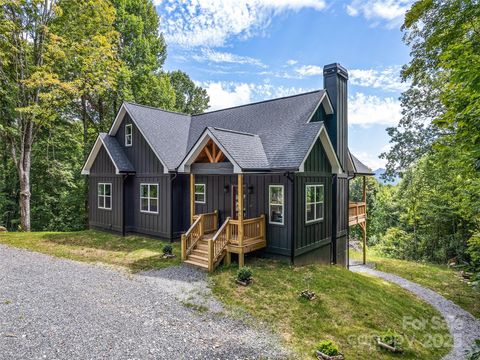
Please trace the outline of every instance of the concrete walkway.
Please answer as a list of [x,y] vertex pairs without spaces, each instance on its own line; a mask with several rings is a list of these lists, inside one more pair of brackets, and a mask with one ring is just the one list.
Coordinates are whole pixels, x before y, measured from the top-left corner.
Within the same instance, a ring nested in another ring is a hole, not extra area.
[[437,309],[444,317],[454,342],[452,350],[448,355],[444,357],[444,360],[457,360],[466,358],[465,349],[470,349],[476,339],[480,339],[480,322],[475,317],[452,302],[437,293],[418,284],[392,274],[379,271],[364,265],[356,265],[350,266],[350,270],[354,272],[363,273],[378,277],[398,285],[414,294]]

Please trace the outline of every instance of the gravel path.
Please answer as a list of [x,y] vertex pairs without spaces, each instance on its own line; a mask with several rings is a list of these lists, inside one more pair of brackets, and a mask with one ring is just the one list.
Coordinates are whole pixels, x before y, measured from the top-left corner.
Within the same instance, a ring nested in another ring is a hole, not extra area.
[[222,314],[222,306],[211,295],[206,283],[206,274],[186,266],[175,267],[133,275],[106,267],[65,260],[0,245],[0,359],[217,359],[287,358],[291,355],[279,345],[279,339],[265,330],[255,329]]
[[407,280],[401,277],[392,274],[379,271],[363,265],[355,265],[350,267],[351,271],[364,273],[381,278],[394,283],[411,292],[436,308],[444,317],[454,342],[452,351],[448,355],[444,357],[444,360],[457,360],[466,358],[465,349],[470,349],[476,339],[480,339],[480,322],[475,317],[452,302],[437,293],[418,284]]

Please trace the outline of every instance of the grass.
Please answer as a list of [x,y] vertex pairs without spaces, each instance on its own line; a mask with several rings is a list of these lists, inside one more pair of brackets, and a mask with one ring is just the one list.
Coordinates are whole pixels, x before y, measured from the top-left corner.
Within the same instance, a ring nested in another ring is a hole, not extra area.
[[[381,256],[373,250],[369,250],[367,254],[367,261],[376,263],[376,269],[397,275],[422,285],[440,294],[458,305],[476,317],[480,319],[480,292],[467,284],[461,276],[459,272],[444,265],[440,265],[422,262],[418,262],[386,258]],[[362,255],[358,252],[350,251],[350,256],[355,259],[360,260]]]
[[[443,320],[438,312],[406,291],[397,286],[382,280],[348,271],[338,267],[313,265],[304,267],[294,267],[275,261],[258,259],[248,261],[253,273],[254,283],[248,287],[238,286],[234,280],[237,268],[223,268],[211,275],[211,286],[214,293],[230,310],[232,314],[246,313],[280,333],[286,345],[294,349],[301,358],[313,358],[312,354],[316,344],[322,340],[330,340],[339,345],[341,351],[349,359],[390,359],[400,357],[377,349],[373,343],[373,337],[391,329],[402,335],[405,353],[401,355],[401,359],[439,359],[449,351],[451,340]],[[310,277],[309,288],[317,294],[317,299],[312,301],[300,299],[297,295],[306,288],[305,277]],[[437,340],[437,344],[432,344],[433,337]],[[418,321],[412,326],[413,319]]]
[[97,262],[126,268],[133,272],[151,269],[157,269],[180,264],[180,245],[173,242],[173,253],[177,255],[175,258],[167,259],[162,258],[163,253],[162,249],[167,242],[139,236],[130,236],[124,237],[100,231],[87,230],[78,232],[20,232],[0,233],[0,243],[20,248],[52,255],[58,257],[87,262]]

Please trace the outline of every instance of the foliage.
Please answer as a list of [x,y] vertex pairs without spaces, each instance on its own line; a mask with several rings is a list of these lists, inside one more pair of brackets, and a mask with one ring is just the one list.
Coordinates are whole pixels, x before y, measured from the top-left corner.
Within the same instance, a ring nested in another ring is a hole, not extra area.
[[412,246],[412,236],[403,230],[395,227],[390,227],[382,237],[379,243],[376,248],[379,253],[387,257],[403,259],[406,258],[410,258],[410,256],[415,255],[414,250]]
[[480,339],[476,339],[475,341],[475,345],[473,347],[469,352],[467,359],[470,360],[480,360]]
[[240,281],[245,282],[247,282],[251,280],[253,274],[252,270],[248,267],[244,266],[245,267],[241,267],[237,272],[236,278]]
[[480,272],[480,232],[476,232],[478,233],[473,234],[471,238],[468,241],[468,247],[467,252],[470,256],[473,269],[476,272]]
[[109,128],[121,103],[126,100],[167,109],[189,112],[203,112],[209,105],[205,90],[195,85],[188,75],[179,71],[170,74],[162,70],[167,54],[164,37],[158,32],[160,20],[152,0],[5,0],[0,3],[0,161],[0,224],[11,230],[46,230],[78,230],[85,227],[86,219],[88,184],[85,177],[80,176],[80,169],[99,132]]
[[[434,348],[427,346],[425,341],[431,336],[449,340],[448,329],[437,311],[405,290],[376,278],[355,273],[339,267],[315,265],[303,267],[294,267],[288,264],[276,261],[250,259],[249,267],[254,271],[255,281],[250,287],[239,287],[232,281],[237,269],[230,267],[220,268],[211,275],[211,285],[213,293],[225,304],[226,311],[231,311],[235,314],[244,313],[268,325],[275,331],[281,335],[286,345],[298,352],[298,357],[304,359],[311,358],[312,352],[320,339],[328,339],[338,345],[346,359],[369,360],[373,358],[378,360],[393,359],[392,354],[378,351],[370,339],[389,328],[396,329],[401,328],[405,317],[411,317],[415,319],[428,319],[425,323],[425,327],[406,327],[403,336],[416,340],[411,342],[411,350],[402,354],[402,359],[439,359],[448,352],[450,345],[449,341]],[[298,301],[298,294],[305,288],[304,273],[310,273],[312,277],[309,288],[317,294],[317,301]],[[438,316],[439,326],[435,328],[430,320]]]
[[169,244],[165,245],[162,249],[163,253],[169,255],[171,255],[173,253],[173,249],[172,245]]
[[316,350],[321,352],[326,355],[331,356],[335,356],[339,355],[339,351],[338,346],[331,341],[329,340],[323,340],[316,346]]

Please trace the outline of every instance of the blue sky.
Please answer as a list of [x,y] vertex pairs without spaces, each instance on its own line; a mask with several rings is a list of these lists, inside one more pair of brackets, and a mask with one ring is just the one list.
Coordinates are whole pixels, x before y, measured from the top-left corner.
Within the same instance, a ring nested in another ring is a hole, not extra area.
[[156,0],[157,10],[161,17],[161,29],[168,45],[167,70],[180,69],[188,73],[194,81],[208,90],[212,110],[323,88],[322,66],[334,62],[339,62],[348,69],[350,75],[349,86],[349,145],[352,152],[374,169],[383,166],[383,161],[377,156],[388,147],[389,139],[385,128],[397,124],[401,116],[398,96],[408,86],[400,81],[399,74],[401,66],[409,61],[409,50],[403,43],[400,28],[404,14],[411,4],[411,0],[349,0],[345,1],[325,0]]

